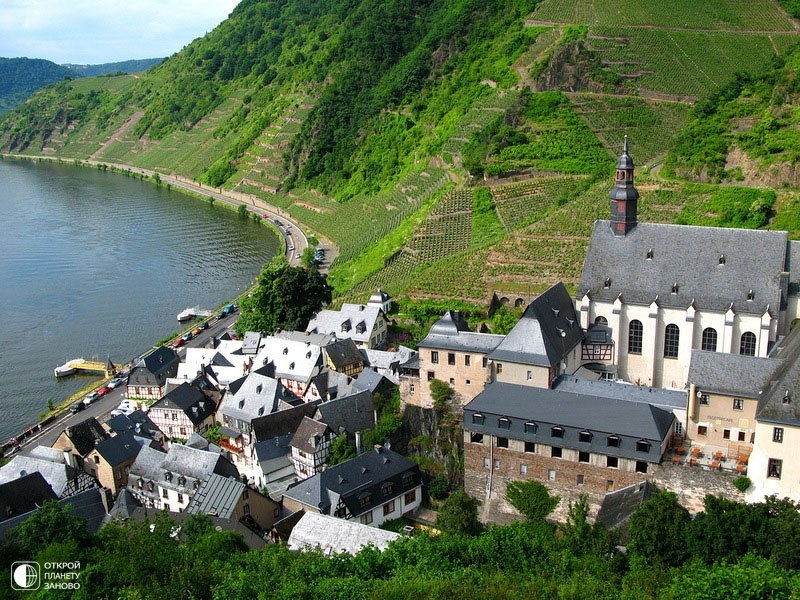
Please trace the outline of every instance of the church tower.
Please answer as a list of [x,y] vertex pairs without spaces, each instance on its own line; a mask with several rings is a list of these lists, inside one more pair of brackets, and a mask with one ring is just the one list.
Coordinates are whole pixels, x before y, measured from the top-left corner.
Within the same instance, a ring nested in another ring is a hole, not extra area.
[[624,236],[637,225],[637,202],[639,195],[634,185],[634,163],[628,152],[627,134],[624,139],[623,152],[619,158],[616,166],[615,185],[610,193],[611,203],[611,214],[610,225],[615,236]]

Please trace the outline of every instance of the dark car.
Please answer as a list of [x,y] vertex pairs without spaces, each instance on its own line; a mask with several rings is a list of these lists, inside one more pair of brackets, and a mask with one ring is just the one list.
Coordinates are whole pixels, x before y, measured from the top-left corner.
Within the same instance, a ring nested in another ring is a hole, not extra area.
[[77,402],[73,404],[70,408],[70,410],[73,414],[83,410],[85,407],[84,403],[81,401],[82,402]]

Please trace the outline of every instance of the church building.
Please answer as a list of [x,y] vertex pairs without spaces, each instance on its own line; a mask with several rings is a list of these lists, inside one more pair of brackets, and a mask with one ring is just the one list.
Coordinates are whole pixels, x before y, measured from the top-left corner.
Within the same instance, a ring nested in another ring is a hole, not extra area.
[[693,349],[766,358],[798,314],[798,285],[800,260],[792,260],[800,251],[799,242],[789,242],[787,232],[647,223],[637,222],[638,192],[634,185],[634,166],[626,139],[616,167],[615,185],[611,192],[611,219],[595,221],[576,298],[576,305],[583,329],[602,324],[610,330],[614,357],[604,367],[603,377],[649,386],[682,389],[686,386]]

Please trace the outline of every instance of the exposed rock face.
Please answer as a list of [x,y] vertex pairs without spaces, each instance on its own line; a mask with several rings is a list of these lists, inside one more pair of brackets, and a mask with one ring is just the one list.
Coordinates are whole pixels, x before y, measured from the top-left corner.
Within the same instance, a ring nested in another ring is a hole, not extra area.
[[728,154],[725,167],[726,172],[736,172],[740,169],[744,180],[737,180],[735,184],[756,187],[762,187],[779,188],[787,186],[795,187],[800,185],[800,164],[778,163],[767,166],[761,166],[756,160],[752,159],[743,151],[737,147],[733,147]]

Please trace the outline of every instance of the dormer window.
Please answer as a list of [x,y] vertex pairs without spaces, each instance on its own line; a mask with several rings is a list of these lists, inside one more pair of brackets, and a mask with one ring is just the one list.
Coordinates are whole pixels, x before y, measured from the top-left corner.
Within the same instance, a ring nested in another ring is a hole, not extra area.
[[784,395],[782,401],[783,404],[790,404],[791,402],[791,397],[790,390],[786,389],[784,393]]
[[295,369],[295,363],[293,362],[291,362],[289,366],[290,371]]
[[587,443],[591,443],[593,436],[592,432],[584,430],[579,433],[579,441],[582,442]]
[[636,444],[636,450],[639,452],[649,452],[650,450],[651,444],[649,441],[645,440],[639,440]]
[[525,433],[536,434],[538,426],[535,422],[529,421],[524,424],[524,431]]
[[501,429],[509,430],[511,426],[511,420],[506,417],[502,417],[498,419],[498,427]]
[[472,423],[478,425],[483,425],[485,420],[485,416],[483,414],[475,413],[472,416]]
[[560,426],[556,426],[551,428],[551,436],[555,438],[563,438],[564,436],[564,428]]
[[724,254],[720,254],[719,259],[719,263],[720,265],[724,265],[726,262],[726,258]]
[[185,476],[181,475],[178,479],[178,485],[181,486],[185,486],[186,482],[186,480]]
[[342,332],[346,332],[350,331],[351,327],[351,324],[349,320],[347,320],[343,322],[341,326],[341,330]]
[[671,291],[672,294],[677,294],[679,291],[679,285],[676,281],[672,286]]
[[166,471],[164,475],[165,480],[168,482],[169,482],[172,480],[172,476],[171,472],[167,471]]
[[256,393],[261,395],[263,387],[262,384],[259,383],[256,387]]
[[288,347],[284,347],[283,351],[283,355],[287,355],[289,350]]
[[754,299],[754,291],[751,289],[750,289],[747,296],[747,300],[749,301],[753,301]]
[[654,250],[653,248],[649,248],[646,254],[646,260],[652,260],[654,256]]
[[551,309],[554,317],[556,318],[558,317],[560,312],[559,309],[555,308],[553,308]]
[[311,351],[308,351],[306,354],[306,358],[309,359],[311,358],[311,353],[312,355]]
[[148,481],[147,486],[147,491],[152,492],[153,492],[154,488],[154,482],[152,481]]
[[619,436],[615,435],[610,435],[607,439],[607,445],[608,447],[612,447],[619,448],[621,444],[621,439]]
[[605,289],[609,289],[611,286],[612,281],[610,277],[607,277],[604,281],[604,287]]

